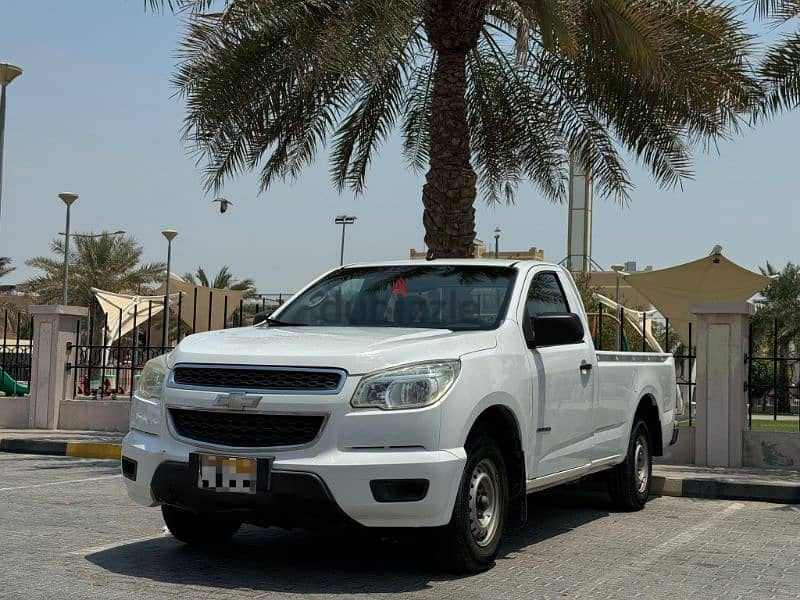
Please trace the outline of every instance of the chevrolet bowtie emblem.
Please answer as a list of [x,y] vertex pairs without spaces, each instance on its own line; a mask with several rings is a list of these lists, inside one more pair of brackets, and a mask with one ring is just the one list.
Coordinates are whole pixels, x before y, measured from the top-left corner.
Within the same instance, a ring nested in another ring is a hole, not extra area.
[[221,394],[216,397],[214,401],[214,406],[227,407],[236,410],[243,410],[246,408],[252,408],[256,407],[262,398],[262,396],[252,395],[244,393],[230,393],[228,394]]

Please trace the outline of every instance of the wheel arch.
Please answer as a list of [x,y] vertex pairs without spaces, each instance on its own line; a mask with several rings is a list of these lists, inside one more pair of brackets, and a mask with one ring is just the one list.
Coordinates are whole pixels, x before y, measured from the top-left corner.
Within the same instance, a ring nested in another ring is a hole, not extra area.
[[648,428],[653,445],[652,452],[654,456],[663,456],[663,447],[662,430],[658,404],[653,394],[649,393],[645,393],[640,399],[634,417],[634,423],[637,417],[641,417],[644,421]]
[[515,504],[519,511],[520,519],[524,522],[527,517],[526,471],[525,458],[520,425],[512,409],[502,404],[494,404],[483,409],[473,421],[465,440],[465,447],[471,437],[480,434],[484,434],[493,438],[497,444],[505,462],[506,473],[509,484],[509,498],[512,508]]

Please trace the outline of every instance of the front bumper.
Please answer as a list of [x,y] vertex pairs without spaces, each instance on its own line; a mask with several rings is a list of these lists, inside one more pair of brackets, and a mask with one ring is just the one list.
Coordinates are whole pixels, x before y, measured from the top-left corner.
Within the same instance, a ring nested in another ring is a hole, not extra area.
[[[172,504],[198,511],[231,510],[244,512],[244,520],[267,524],[317,525],[341,518],[370,527],[431,527],[443,525],[449,521],[466,459],[463,449],[440,450],[406,449],[342,449],[322,446],[317,454],[305,452],[298,456],[291,453],[256,453],[234,449],[213,451],[222,454],[273,459],[270,491],[249,496],[208,491],[196,488],[196,475],[189,467],[189,454],[193,452],[210,452],[164,436],[155,436],[132,430],[123,441],[123,456],[136,462],[136,480],[124,478],[129,494],[138,503],[150,506],[163,503]],[[376,500],[369,484],[376,480],[427,480],[429,484],[424,498],[415,501],[389,502]]]

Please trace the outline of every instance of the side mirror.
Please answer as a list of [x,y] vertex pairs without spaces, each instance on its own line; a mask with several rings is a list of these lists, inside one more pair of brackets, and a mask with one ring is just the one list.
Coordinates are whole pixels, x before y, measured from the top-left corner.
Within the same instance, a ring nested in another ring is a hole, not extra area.
[[257,325],[264,322],[269,318],[273,311],[266,311],[262,312],[259,312],[254,315],[253,325]]
[[578,315],[571,313],[547,313],[531,319],[531,329],[533,334],[531,342],[537,347],[573,344],[583,341],[585,333],[582,322]]

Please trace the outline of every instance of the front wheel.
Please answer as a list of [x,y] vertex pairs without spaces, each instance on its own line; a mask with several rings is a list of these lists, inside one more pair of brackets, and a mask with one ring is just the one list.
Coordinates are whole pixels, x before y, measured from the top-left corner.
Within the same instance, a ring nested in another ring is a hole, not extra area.
[[448,570],[458,573],[476,573],[484,570],[493,564],[504,531],[508,509],[508,485],[504,460],[495,442],[491,437],[480,435],[466,443],[468,456],[450,523],[438,532],[441,552],[440,558]]
[[652,476],[652,447],[650,434],[646,424],[643,419],[637,417],[633,426],[625,461],[614,468],[610,474],[609,489],[613,503],[622,510],[631,511],[642,510],[649,496]]
[[207,547],[227,543],[241,526],[241,522],[227,515],[212,513],[196,513],[170,505],[162,505],[162,515],[165,523],[171,534],[180,541],[190,545]]

